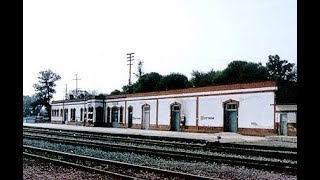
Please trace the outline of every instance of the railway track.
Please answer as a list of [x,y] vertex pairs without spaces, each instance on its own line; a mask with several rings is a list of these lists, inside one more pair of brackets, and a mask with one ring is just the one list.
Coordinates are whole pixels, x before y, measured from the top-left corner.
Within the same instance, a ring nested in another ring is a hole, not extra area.
[[96,142],[89,140],[81,140],[73,138],[67,137],[49,137],[46,135],[42,135],[28,134],[24,133],[24,138],[31,139],[43,140],[52,142],[57,143],[61,143],[68,144],[76,146],[84,146],[92,148],[98,148],[105,151],[114,151],[133,152],[135,153],[152,155],[160,157],[170,157],[176,159],[182,159],[184,160],[208,162],[209,161],[234,165],[246,166],[247,167],[259,168],[268,170],[279,171],[296,172],[297,168],[297,164],[279,161],[261,160],[243,157],[234,157],[218,155],[214,155],[195,153],[180,151],[166,150],[154,148],[148,148],[135,146],[115,144],[114,143]]
[[102,174],[107,174],[111,176],[115,177],[115,179],[155,179],[174,179],[178,180],[183,179],[188,179],[211,180],[221,180],[223,179],[200,176],[195,175],[186,173],[167,170],[157,168],[138,165],[132,164],[116,161],[108,160],[87,156],[78,155],[64,152],[46,149],[29,146],[23,145],[23,155],[26,156],[52,162],[75,167],[86,170],[90,171],[94,171],[98,172]]
[[149,145],[165,147],[170,147],[186,149],[199,150],[204,150],[210,152],[219,152],[235,154],[240,155],[244,155],[257,156],[271,158],[279,158],[284,159],[297,160],[297,148],[278,147],[274,147],[253,145],[244,145],[228,143],[217,143],[209,142],[202,140],[194,140],[178,138],[166,138],[164,141],[163,137],[149,137],[154,139],[149,139],[141,138],[144,136],[139,136],[135,135],[131,136],[123,136],[125,135],[118,136],[114,134],[96,134],[86,133],[74,131],[64,131],[47,129],[25,128],[24,132],[45,134],[49,135],[53,135],[69,137],[75,137],[87,139],[97,140],[116,143],[119,142],[124,142],[136,144]]

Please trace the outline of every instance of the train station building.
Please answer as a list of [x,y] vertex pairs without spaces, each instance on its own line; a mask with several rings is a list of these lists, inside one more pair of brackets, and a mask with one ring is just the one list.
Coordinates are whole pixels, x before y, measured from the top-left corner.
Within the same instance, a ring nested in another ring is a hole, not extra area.
[[272,81],[267,81],[263,82],[224,85],[153,92],[106,96],[102,98],[80,99],[53,101],[52,104],[51,123],[74,124],[74,125],[125,128],[191,132],[235,132],[241,134],[262,136],[279,134],[279,126],[284,124],[276,122],[276,112],[275,91],[277,90],[276,83]]

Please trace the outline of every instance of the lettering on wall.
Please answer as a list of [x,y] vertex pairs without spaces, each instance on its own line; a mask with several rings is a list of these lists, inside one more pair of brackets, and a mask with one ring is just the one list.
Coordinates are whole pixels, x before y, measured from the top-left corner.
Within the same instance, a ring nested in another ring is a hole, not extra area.
[[133,120],[139,119],[138,120],[142,118],[132,117]]
[[203,120],[213,120],[214,118],[215,117],[205,116],[201,116],[200,119]]

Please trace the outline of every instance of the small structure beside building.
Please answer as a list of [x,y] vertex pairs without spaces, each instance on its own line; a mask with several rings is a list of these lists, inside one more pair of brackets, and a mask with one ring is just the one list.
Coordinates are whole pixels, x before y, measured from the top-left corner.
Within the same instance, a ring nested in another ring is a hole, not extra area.
[[106,96],[102,98],[80,99],[53,101],[52,104],[51,122],[89,126],[102,126],[118,128],[128,128],[145,129],[174,131],[197,132],[235,132],[241,134],[262,136],[278,134],[278,125],[276,122],[276,112],[275,91],[277,90],[276,83],[272,81],[248,83],[193,88],[165,91]]
[[295,104],[277,104],[276,107],[276,122],[277,132],[279,132],[279,135],[283,135],[296,136],[297,130],[297,105]]

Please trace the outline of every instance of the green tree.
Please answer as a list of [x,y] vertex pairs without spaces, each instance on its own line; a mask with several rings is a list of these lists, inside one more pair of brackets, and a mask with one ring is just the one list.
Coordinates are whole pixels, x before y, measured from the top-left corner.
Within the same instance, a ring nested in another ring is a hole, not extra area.
[[191,85],[188,80],[188,79],[185,75],[178,73],[172,73],[168,75],[162,77],[158,84],[156,88],[160,90],[168,90],[181,89],[191,87]]
[[298,86],[297,82],[293,81],[280,81],[276,83],[278,84],[277,85],[278,89],[276,92],[276,100],[277,104],[286,104],[297,103],[298,93]]
[[297,103],[298,94],[297,73],[296,67],[294,63],[290,63],[289,64],[287,60],[281,60],[279,56],[277,55],[269,55],[269,58],[267,63],[266,64],[269,74],[269,79],[271,80],[275,80],[277,84],[278,89],[276,92],[276,101],[278,104],[287,103]]
[[[132,88],[133,87],[131,87],[128,85],[124,85],[123,87],[122,85],[122,90],[121,94],[129,94]],[[132,86],[135,84],[131,85]],[[134,93],[134,92],[133,91],[133,93]]]
[[193,88],[194,87],[202,87],[214,85],[217,78],[221,75],[221,71],[214,71],[212,68],[209,72],[205,72],[195,71],[195,70],[191,73],[191,77],[190,82]]
[[141,92],[149,92],[158,91],[158,84],[162,77],[163,76],[158,73],[154,72],[150,72],[152,73],[148,73],[141,76],[136,83],[133,84],[133,91],[134,93]]
[[56,92],[54,88],[56,85],[55,83],[56,81],[61,79],[61,77],[49,69],[50,70],[40,71],[39,74],[38,79],[38,83],[33,85],[34,89],[35,87],[36,95],[36,99],[37,99],[34,104],[40,105],[45,107],[46,111],[48,112],[49,120],[51,120],[51,109],[50,102],[52,98],[54,93]]
[[256,63],[244,61],[240,61],[238,60],[232,62],[228,64],[227,68],[222,71],[221,76],[218,77],[216,81],[219,84],[230,84],[235,83],[254,82],[263,81],[268,80],[268,71],[266,67],[265,67],[260,63]]
[[100,94],[102,94],[97,91],[98,90],[77,90],[77,94],[75,89],[71,90],[70,90],[68,94],[70,96],[66,98],[69,99],[71,94],[73,98],[76,99],[87,99],[92,97],[97,96]]
[[35,107],[31,106],[33,105],[32,102],[34,102],[36,99],[34,95],[30,96],[26,95],[27,96],[23,96],[23,117],[25,117],[33,115],[33,111],[35,110]]
[[123,93],[121,91],[116,89],[116,90],[113,91],[109,94],[112,95],[119,95]]
[[277,81],[277,82],[282,81],[296,81],[296,71],[295,64],[293,63],[288,63],[288,61],[286,60],[281,60],[279,56],[277,55],[269,55],[269,58],[267,63],[266,64],[267,69],[269,73],[269,79]]

